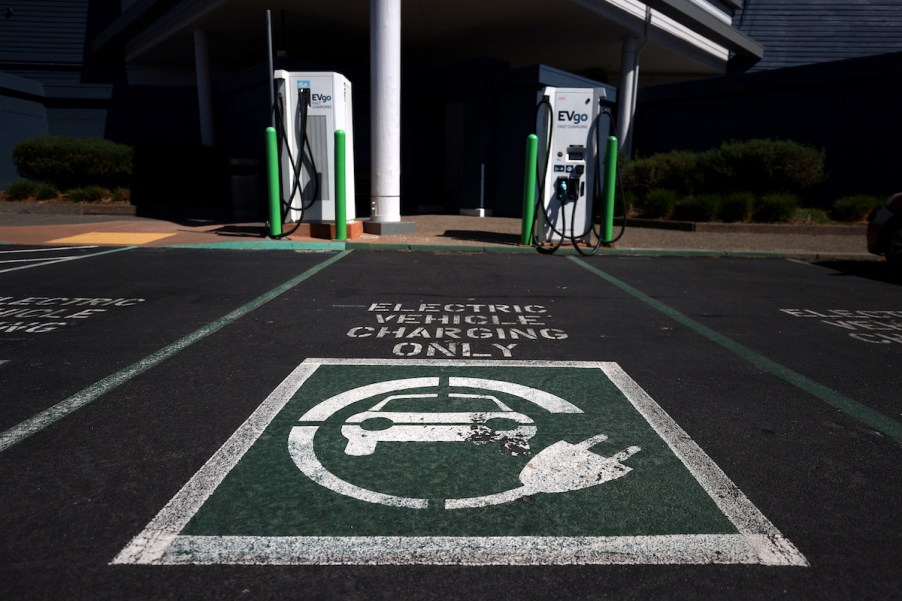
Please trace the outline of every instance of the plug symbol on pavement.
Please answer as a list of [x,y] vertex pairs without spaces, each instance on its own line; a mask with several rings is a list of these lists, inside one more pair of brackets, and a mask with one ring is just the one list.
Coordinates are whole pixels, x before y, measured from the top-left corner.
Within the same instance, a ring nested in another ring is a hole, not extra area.
[[482,507],[504,503],[537,493],[558,493],[574,491],[592,487],[622,477],[633,469],[621,463],[642,449],[637,446],[630,446],[609,458],[591,451],[591,447],[609,438],[604,434],[599,434],[576,444],[565,441],[559,441],[543,449],[524,466],[518,477],[523,486],[501,493],[463,499],[455,499],[446,501],[446,509],[452,509]]
[[557,493],[573,491],[587,488],[622,477],[633,469],[620,463],[642,449],[636,446],[631,446],[611,457],[605,457],[590,451],[590,448],[607,439],[607,435],[599,434],[575,445],[565,441],[559,441],[544,449],[528,462],[519,474],[519,478],[524,486],[521,490],[527,495],[537,493]]

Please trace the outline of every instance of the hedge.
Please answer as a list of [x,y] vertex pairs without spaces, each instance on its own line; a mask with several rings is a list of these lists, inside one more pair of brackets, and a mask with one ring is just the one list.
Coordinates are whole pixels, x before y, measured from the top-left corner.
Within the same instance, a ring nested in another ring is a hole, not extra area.
[[61,189],[67,189],[94,185],[112,188],[129,185],[132,173],[133,153],[131,147],[101,139],[85,139],[61,136],[41,136],[17,143],[11,156],[20,176],[30,180],[47,182]]
[[679,150],[631,160],[624,165],[623,174],[624,186],[641,199],[652,190],[660,188],[670,189],[683,197],[701,194],[724,194],[737,190],[748,191],[758,196],[771,193],[785,193],[798,194],[813,185],[825,181],[824,151],[789,140],[754,139],[746,141],[728,141],[717,148],[702,152]]

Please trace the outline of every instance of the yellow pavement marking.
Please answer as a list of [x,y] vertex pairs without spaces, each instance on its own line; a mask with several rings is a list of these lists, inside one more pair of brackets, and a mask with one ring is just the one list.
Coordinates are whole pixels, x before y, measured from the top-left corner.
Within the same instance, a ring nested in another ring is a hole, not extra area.
[[70,243],[93,244],[136,245],[144,244],[152,242],[175,235],[174,233],[144,233],[122,232],[90,232],[82,234],[51,240],[47,243]]

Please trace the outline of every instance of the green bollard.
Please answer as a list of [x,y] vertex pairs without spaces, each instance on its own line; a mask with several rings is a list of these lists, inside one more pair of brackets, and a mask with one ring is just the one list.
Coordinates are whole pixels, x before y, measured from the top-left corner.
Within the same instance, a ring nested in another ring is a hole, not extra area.
[[610,136],[607,140],[605,162],[604,197],[604,234],[603,241],[610,242],[613,238],[613,220],[616,180],[617,165],[618,139],[614,136]]
[[266,127],[266,134],[267,163],[268,181],[269,205],[270,237],[274,238],[282,236],[282,222],[279,179],[278,148],[276,130],[272,127]]
[[346,133],[342,130],[336,130],[335,135],[334,151],[335,153],[335,209],[336,231],[336,239],[340,241],[347,241],[347,215],[346,204],[347,200],[346,171]]
[[538,137],[534,134],[530,134],[527,139],[525,165],[521,237],[521,245],[528,245],[532,244],[535,202]]

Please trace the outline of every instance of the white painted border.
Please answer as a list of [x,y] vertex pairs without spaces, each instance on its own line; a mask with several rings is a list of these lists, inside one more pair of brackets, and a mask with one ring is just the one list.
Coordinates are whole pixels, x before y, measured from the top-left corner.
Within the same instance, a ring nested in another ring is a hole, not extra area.
[[[297,367],[140,533],[112,560],[113,564],[392,565],[497,565],[694,564],[733,563],[793,566],[808,566],[805,557],[776,529],[673,419],[614,362],[363,359],[307,359]],[[738,534],[594,537],[298,537],[186,536],[178,535],[300,387],[322,365],[399,365],[601,369],[677,456],[737,530]]]

